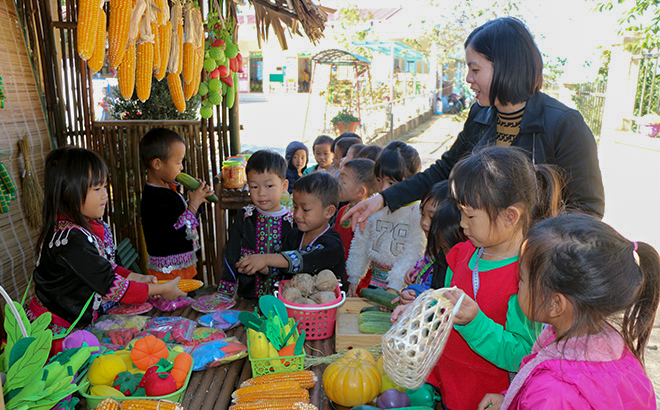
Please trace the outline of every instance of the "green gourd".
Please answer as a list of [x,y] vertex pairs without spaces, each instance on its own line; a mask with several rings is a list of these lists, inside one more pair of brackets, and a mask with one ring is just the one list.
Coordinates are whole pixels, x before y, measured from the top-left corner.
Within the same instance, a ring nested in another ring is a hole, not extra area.
[[388,309],[393,310],[399,304],[392,304],[392,300],[393,300],[399,296],[380,289],[373,289],[365,288],[360,291],[360,296],[385,307]]
[[365,323],[359,324],[359,332],[367,334],[383,334],[387,332],[391,326],[391,323],[387,322],[367,322]]
[[[176,181],[180,183],[187,189],[193,191],[198,189],[201,183],[191,176],[185,173],[181,172],[175,177]],[[218,197],[214,194],[206,198],[209,202],[218,202]]]
[[377,306],[367,306],[363,308],[362,308],[360,312],[360,314],[371,311],[375,312],[379,312],[380,310],[381,309]]
[[358,319],[358,323],[360,324],[372,322],[375,323],[379,323],[383,322],[387,323],[391,323],[391,312],[380,312],[368,311],[359,315]]

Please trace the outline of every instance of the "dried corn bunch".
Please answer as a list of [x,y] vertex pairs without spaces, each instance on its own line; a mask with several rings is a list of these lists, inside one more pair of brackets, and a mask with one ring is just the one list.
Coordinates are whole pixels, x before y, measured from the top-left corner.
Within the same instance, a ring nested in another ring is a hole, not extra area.
[[171,72],[167,74],[168,85],[172,99],[176,109],[180,112],[185,112],[186,106],[186,102],[184,96],[184,92],[182,87],[180,75],[175,73]]
[[108,64],[113,68],[117,68],[122,61],[128,45],[128,35],[130,24],[132,11],[136,4],[136,0],[110,0],[110,12],[108,32]]
[[[240,404],[251,403],[266,400],[271,400],[275,399],[280,400],[298,401],[302,402],[309,403],[309,392],[305,389],[299,388],[284,390],[278,390],[271,393],[271,389],[269,384],[267,391],[264,391],[263,386],[258,386],[262,388],[255,392],[242,395],[239,399],[233,399],[236,404]],[[249,386],[253,388],[257,386]]]
[[87,62],[88,66],[93,73],[100,71],[103,66],[105,58],[105,46],[107,33],[106,30],[106,25],[107,17],[105,11],[101,9],[99,17],[96,42],[93,53],[91,57]]
[[186,3],[184,10],[184,37],[182,65],[183,64],[182,70],[183,80],[186,84],[191,83],[195,64],[195,60],[194,53],[195,49],[194,42],[195,31],[192,24],[194,24],[192,14],[193,9],[191,3]]
[[239,404],[235,404],[229,407],[229,410],[319,410],[315,405],[301,401],[281,400],[264,400],[256,402]]
[[79,0],[78,5],[77,38],[78,54],[83,60],[88,60],[92,57],[96,43],[99,16],[104,2],[103,0]]
[[172,32],[170,44],[170,53],[168,65],[168,72],[170,73],[181,74],[182,70],[183,44],[183,8],[181,4],[177,2],[173,6],[170,11],[171,15],[170,19],[172,28]]
[[241,388],[249,386],[260,385],[269,385],[274,382],[279,381],[286,380],[298,382],[302,388],[308,389],[314,387],[317,380],[316,375],[311,371],[308,370],[304,371],[300,371],[268,374],[252,378],[245,381],[240,385]]
[[153,6],[153,0],[147,0],[147,8],[140,25],[140,35],[137,44],[136,82],[136,88],[138,99],[143,102],[147,100],[150,95],[153,70],[154,52],[154,36],[152,32],[152,27],[151,22],[156,19],[156,14]]
[[103,399],[95,408],[95,410],[119,410],[119,404],[115,399],[108,397],[110,398]]
[[153,58],[152,68],[155,72],[159,68],[161,60],[160,55],[160,36],[156,18],[151,23],[151,27],[152,33],[154,37]]
[[148,5],[147,0],[137,0],[131,14],[130,22],[127,39],[127,45],[129,46],[137,41],[140,35],[140,31],[142,19],[147,11],[147,7]]
[[181,404],[165,400],[153,399],[129,399],[123,400],[120,404],[120,410],[186,410]]
[[268,384],[266,389],[263,385],[256,385],[248,386],[240,388],[232,393],[232,398],[240,401],[241,398],[247,395],[254,393],[264,393],[265,389],[269,392],[267,393],[277,395],[279,391],[297,389],[301,388],[300,384],[295,381],[290,381],[282,380],[284,381],[275,382]]
[[168,20],[162,25],[158,27],[159,33],[159,47],[160,63],[157,68],[154,66],[155,72],[155,76],[158,81],[162,80],[165,76],[167,72],[167,68],[169,60],[170,52],[170,44],[172,36],[171,22]]
[[134,41],[129,46],[125,54],[122,62],[119,66],[117,70],[118,85],[120,93],[124,99],[129,99],[132,97],[135,85],[136,67],[136,45]]

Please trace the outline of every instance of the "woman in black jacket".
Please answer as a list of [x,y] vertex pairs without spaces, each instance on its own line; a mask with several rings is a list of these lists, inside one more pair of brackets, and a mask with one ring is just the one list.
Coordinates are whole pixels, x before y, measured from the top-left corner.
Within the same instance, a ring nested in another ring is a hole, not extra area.
[[506,17],[490,21],[474,30],[465,41],[466,61],[469,69],[466,80],[476,94],[476,103],[472,107],[463,129],[450,149],[425,171],[384,191],[380,194],[358,204],[343,216],[344,221],[349,218],[362,229],[369,215],[387,205],[393,211],[406,204],[419,199],[430,186],[447,178],[455,164],[474,150],[487,145],[507,145],[520,147],[526,150],[534,164],[554,164],[562,171],[566,184],[563,200],[567,208],[581,211],[602,218],[604,209],[604,195],[596,143],[592,133],[579,112],[540,92],[543,80],[542,72],[543,66],[541,55],[530,33],[523,23],[515,18]]

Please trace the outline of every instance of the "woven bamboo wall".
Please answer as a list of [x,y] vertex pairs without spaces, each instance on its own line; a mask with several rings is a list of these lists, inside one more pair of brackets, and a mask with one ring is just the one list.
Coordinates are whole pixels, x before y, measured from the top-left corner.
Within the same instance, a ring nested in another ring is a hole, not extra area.
[[0,214],[0,283],[15,300],[20,300],[33,269],[35,258],[35,243],[38,231],[28,227],[23,217],[21,202],[24,198],[21,193],[23,162],[17,143],[20,138],[25,135],[33,149],[32,164],[43,187],[43,172],[45,157],[51,149],[50,139],[30,59],[15,6],[13,0],[0,0],[0,75],[4,83],[5,108],[0,110],[0,151],[8,152],[9,156],[0,158],[8,169],[19,191],[16,200],[11,203],[8,213]]

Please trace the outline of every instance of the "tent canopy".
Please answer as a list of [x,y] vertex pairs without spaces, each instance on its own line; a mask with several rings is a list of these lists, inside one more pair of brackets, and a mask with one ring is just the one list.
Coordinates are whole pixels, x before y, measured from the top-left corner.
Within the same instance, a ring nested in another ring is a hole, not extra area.
[[420,61],[426,63],[428,59],[426,55],[400,42],[386,41],[353,41],[353,44],[373,50],[384,54],[391,55],[392,53],[392,49],[394,49],[394,56],[409,62],[416,62]]
[[365,57],[360,55],[337,49],[328,49],[330,50],[325,50],[318,53],[312,57],[312,61],[316,63],[343,66],[347,66],[362,65],[367,66],[371,64],[371,61]]

